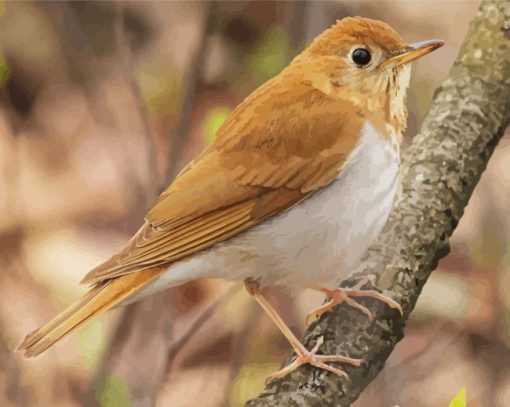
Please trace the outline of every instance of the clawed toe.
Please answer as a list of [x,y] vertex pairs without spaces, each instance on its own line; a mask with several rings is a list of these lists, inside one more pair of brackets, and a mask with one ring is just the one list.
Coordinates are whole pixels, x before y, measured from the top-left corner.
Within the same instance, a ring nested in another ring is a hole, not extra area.
[[323,305],[313,310],[309,313],[307,314],[305,322],[308,325],[314,318],[318,318],[319,317],[323,314],[331,310],[334,306],[338,304],[343,301],[338,301],[333,298],[331,300],[327,302]]
[[[245,282],[246,289],[262,307],[276,324],[292,346],[297,355],[296,359],[287,366],[267,378],[266,383],[282,378],[303,364],[307,363],[318,368],[329,371],[343,377],[348,376],[344,371],[327,363],[334,362],[347,363],[358,367],[364,360],[354,359],[346,356],[336,355],[316,355],[317,351],[323,343],[323,337],[319,337],[314,347],[309,352],[289,328],[267,300],[260,290],[259,284],[248,279]],[[326,306],[323,312],[329,309]]]
[[351,288],[345,289],[338,288],[334,289],[329,289],[318,286],[311,286],[310,288],[320,291],[327,295],[331,299],[323,305],[315,309],[307,315],[306,320],[307,325],[314,317],[318,317],[329,311],[335,306],[345,302],[347,304],[359,310],[367,316],[370,320],[374,320],[374,315],[369,309],[358,302],[351,297],[368,297],[376,299],[383,302],[391,308],[397,309],[402,317],[403,313],[403,310],[399,303],[376,290],[363,290],[362,287],[368,282],[373,283],[375,276],[367,276],[360,280],[356,285]]
[[279,371],[269,376],[266,380],[266,384],[270,383],[273,381],[280,379],[299,367],[304,364],[309,364],[320,369],[326,370],[336,374],[338,376],[347,378],[348,374],[342,370],[326,363],[332,362],[347,363],[355,366],[359,366],[364,362],[363,359],[357,359],[339,355],[317,355],[316,353],[323,342],[323,337],[320,337],[312,350],[303,352],[303,354],[298,353],[296,359],[290,363],[290,364]]
[[375,290],[350,290],[351,291],[349,294],[354,297],[368,297],[376,299],[383,302],[391,308],[398,310],[401,316],[403,315],[403,310],[400,304],[394,300],[390,298]]

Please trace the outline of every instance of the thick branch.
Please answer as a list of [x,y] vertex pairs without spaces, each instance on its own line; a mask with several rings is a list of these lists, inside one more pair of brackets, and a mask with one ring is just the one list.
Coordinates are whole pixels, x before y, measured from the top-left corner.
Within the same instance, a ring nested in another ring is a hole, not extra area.
[[[345,367],[350,376],[347,380],[306,367],[267,387],[259,397],[247,403],[250,407],[259,406],[304,405],[309,406],[349,406],[382,369],[386,360],[399,340],[403,338],[404,326],[428,277],[439,261],[449,250],[449,240],[494,149],[510,121],[510,7],[508,2],[487,0],[482,2],[457,59],[448,77],[436,92],[431,108],[419,133],[404,157],[402,169],[402,190],[388,222],[375,247],[371,249],[359,274],[377,274],[379,288],[385,289],[402,304],[405,314],[403,318],[381,304],[367,299],[366,304],[377,316],[372,323],[360,313],[342,306],[325,315],[309,329],[304,342],[311,347],[319,336],[324,336],[326,341],[322,348],[323,353],[337,353],[364,358],[367,363],[358,368]],[[345,285],[353,285],[354,276]]]

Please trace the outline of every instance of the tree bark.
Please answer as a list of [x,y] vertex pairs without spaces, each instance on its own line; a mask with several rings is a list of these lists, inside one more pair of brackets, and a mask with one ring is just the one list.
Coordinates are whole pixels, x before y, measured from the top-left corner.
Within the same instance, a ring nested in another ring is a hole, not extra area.
[[389,219],[376,245],[370,249],[367,257],[358,271],[342,285],[351,286],[362,275],[375,274],[378,280],[377,287],[384,290],[401,304],[404,310],[403,317],[383,304],[373,300],[362,300],[376,316],[372,323],[362,314],[343,305],[336,308],[311,325],[303,341],[309,349],[321,335],[326,340],[320,351],[329,354],[344,354],[365,359],[366,363],[358,367],[344,367],[349,376],[345,379],[305,366],[266,388],[259,397],[248,402],[246,406],[349,406],[382,369],[386,360],[399,340],[403,338],[405,324],[425,283],[440,259],[449,253],[449,240],[494,149],[510,122],[510,1],[484,0],[481,4],[456,61],[447,78],[436,92],[429,112],[418,135],[404,155],[401,172],[401,190]]

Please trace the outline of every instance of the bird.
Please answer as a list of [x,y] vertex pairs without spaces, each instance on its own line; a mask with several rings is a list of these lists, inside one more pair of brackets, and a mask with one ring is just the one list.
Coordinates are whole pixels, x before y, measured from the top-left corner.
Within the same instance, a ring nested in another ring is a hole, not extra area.
[[243,281],[248,292],[263,308],[286,337],[296,354],[294,361],[268,378],[270,382],[283,377],[305,363],[341,376],[347,375],[336,363],[359,365],[363,361],[346,356],[317,354],[322,338],[308,351],[267,300],[265,289],[279,285],[293,292],[301,286],[325,293],[330,300],[308,315],[318,317],[340,303],[347,303],[372,318],[370,310],[356,301],[357,297],[373,297],[402,312],[396,301],[373,288],[365,289],[366,278],[350,289],[337,287],[351,274],[380,233],[389,215],[397,191],[401,143],[407,120],[406,94],[410,81],[410,63],[442,46],[444,42],[436,39],[409,44],[387,23],[363,17],[345,17],[317,37],[278,74],[251,93],[231,113],[219,129],[215,140],[180,172],[147,213],[140,228],[120,251],[88,273],[81,282],[91,287],[84,296],[37,330],[27,335],[17,349],[27,357],[36,356],[91,319],[115,307],[124,305],[161,290],[201,278],[214,278]]

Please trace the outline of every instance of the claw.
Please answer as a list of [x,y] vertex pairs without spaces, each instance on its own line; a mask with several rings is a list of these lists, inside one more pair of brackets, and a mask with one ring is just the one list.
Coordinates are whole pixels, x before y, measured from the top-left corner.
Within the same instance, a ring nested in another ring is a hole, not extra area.
[[375,290],[363,290],[362,287],[368,282],[374,283],[375,277],[372,275],[362,278],[354,287],[347,289],[338,288],[333,290],[321,287],[310,287],[324,293],[332,299],[323,305],[315,309],[306,316],[306,324],[309,324],[313,317],[318,317],[329,311],[335,306],[344,302],[362,312],[372,321],[375,317],[368,308],[360,304],[351,297],[368,297],[380,300],[386,304],[391,308],[397,309],[402,317],[403,313],[403,310],[399,303]]
[[296,353],[297,357],[290,364],[266,379],[266,384],[283,377],[303,364],[307,363],[318,368],[329,371],[343,377],[347,377],[347,374],[342,370],[327,364],[329,362],[334,362],[347,363],[358,367],[364,361],[360,359],[356,359],[345,356],[337,355],[316,355],[317,352],[324,340],[322,336],[318,338],[316,344],[309,352],[293,333],[263,295],[257,282],[247,279],[245,285],[248,292],[257,301],[279,328],[291,345]]
[[269,376],[266,380],[266,385],[274,381],[282,378],[303,364],[309,364],[313,366],[333,373],[341,377],[347,378],[348,374],[344,371],[326,363],[333,362],[347,363],[356,366],[360,366],[365,361],[362,359],[356,359],[340,355],[317,355],[316,353],[324,341],[322,336],[318,338],[318,339],[314,347],[310,351],[298,352],[295,360],[290,363],[290,364],[279,371]]

